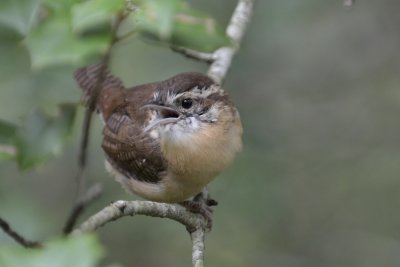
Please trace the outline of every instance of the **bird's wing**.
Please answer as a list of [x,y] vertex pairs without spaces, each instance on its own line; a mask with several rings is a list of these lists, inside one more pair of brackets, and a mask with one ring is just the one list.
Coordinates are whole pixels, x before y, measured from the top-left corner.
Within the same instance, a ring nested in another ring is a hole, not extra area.
[[158,183],[161,179],[162,175],[167,169],[166,163],[161,153],[159,142],[151,137],[147,133],[143,133],[142,128],[130,117],[128,113],[121,109],[111,114],[107,120],[103,131],[104,137],[102,147],[105,152],[110,163],[114,168],[127,177],[150,183]]

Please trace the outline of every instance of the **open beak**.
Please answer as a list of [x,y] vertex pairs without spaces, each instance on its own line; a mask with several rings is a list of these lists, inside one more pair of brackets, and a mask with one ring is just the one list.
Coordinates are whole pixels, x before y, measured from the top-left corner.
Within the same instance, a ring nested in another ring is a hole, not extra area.
[[157,110],[159,114],[159,118],[156,119],[147,126],[144,130],[146,132],[156,127],[156,126],[163,125],[170,123],[174,123],[178,121],[181,117],[179,112],[172,108],[164,106],[153,104],[147,104],[143,106],[143,108],[147,108],[155,110]]

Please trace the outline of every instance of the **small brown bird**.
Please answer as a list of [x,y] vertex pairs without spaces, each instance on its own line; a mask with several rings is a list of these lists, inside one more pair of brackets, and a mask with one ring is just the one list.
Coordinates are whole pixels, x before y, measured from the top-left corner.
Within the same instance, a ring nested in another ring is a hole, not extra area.
[[141,85],[126,89],[119,78],[115,77],[107,69],[103,74],[103,82],[99,82],[102,67],[98,64],[78,69],[75,73],[75,78],[83,91],[82,102],[87,105],[89,97],[96,86],[102,86],[97,101],[96,110],[105,122],[103,133],[104,137],[102,145],[106,158],[106,168],[125,189],[146,199],[159,202],[182,203],[201,192],[204,187],[233,161],[242,144],[242,127],[238,111],[223,88],[201,73],[182,73],[163,81]]

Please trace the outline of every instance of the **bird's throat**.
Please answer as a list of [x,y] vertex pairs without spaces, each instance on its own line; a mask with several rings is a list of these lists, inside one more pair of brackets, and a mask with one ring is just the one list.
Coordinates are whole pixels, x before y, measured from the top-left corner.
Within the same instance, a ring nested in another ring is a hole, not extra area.
[[200,127],[195,131],[166,131],[161,134],[161,150],[165,158],[169,164],[169,169],[185,180],[202,180],[198,182],[208,183],[231,163],[236,153],[240,150],[241,144],[241,128],[233,127],[227,130],[217,125],[209,125],[209,127]]

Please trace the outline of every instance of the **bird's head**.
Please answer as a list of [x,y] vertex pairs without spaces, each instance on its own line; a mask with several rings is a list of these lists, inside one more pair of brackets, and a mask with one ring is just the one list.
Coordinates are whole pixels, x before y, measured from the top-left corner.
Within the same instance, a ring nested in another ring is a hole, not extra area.
[[224,127],[225,123],[232,122],[234,116],[238,116],[236,109],[227,95],[220,85],[216,84],[208,77],[199,73],[182,73],[170,79],[160,83],[160,87],[155,93],[153,99],[143,107],[153,110],[156,114],[155,118],[147,125],[145,131],[156,129],[161,133],[169,132],[176,135],[191,134],[196,131],[203,130],[208,128],[217,126]]

